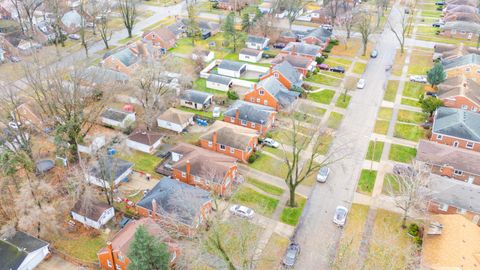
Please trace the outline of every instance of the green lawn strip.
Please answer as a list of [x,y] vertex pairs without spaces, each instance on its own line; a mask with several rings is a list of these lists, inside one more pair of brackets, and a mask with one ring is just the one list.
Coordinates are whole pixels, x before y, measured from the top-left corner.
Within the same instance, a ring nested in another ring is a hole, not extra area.
[[360,177],[359,179],[357,188],[357,192],[369,195],[371,195],[373,188],[375,184],[375,180],[377,175],[377,171],[373,170],[362,169]]
[[401,99],[401,104],[410,106],[415,107],[421,107],[421,105],[418,101],[418,99],[404,98]]
[[304,80],[307,82],[311,82],[325,85],[332,86],[339,86],[341,82],[341,80],[337,78],[326,76],[322,74],[319,73],[319,74],[312,75]]
[[266,216],[271,217],[277,206],[279,201],[278,199],[275,199],[260,193],[246,186],[241,186],[235,193],[232,197],[230,201],[233,203],[237,203],[251,208],[256,212]]
[[341,66],[345,68],[346,70],[352,63],[352,61],[344,58],[330,57],[323,62],[326,64],[330,66],[330,67],[335,66]]
[[284,189],[278,187],[264,182],[253,178],[247,177],[247,182],[251,184],[264,191],[273,195],[279,196],[283,194],[284,193]]
[[398,111],[397,121],[401,122],[414,123],[421,123],[425,121],[427,117],[427,115],[423,113],[406,110],[405,110],[402,109]]
[[325,114],[326,110],[327,109],[317,107],[310,105],[304,104],[301,108],[302,111],[309,114],[319,117],[321,117]]
[[86,262],[98,262],[97,252],[104,247],[107,240],[107,234],[102,234],[98,236],[90,236],[85,233],[63,235],[57,238],[53,242],[53,246],[61,252]]
[[[194,109],[181,106],[180,105],[177,109],[184,111],[193,113],[202,117],[213,119],[213,112],[211,111],[196,110]],[[223,120],[223,116],[220,117],[222,118],[216,118],[219,120]]]
[[392,102],[394,102],[399,84],[399,81],[395,80],[390,80],[392,81],[388,81],[388,82],[384,96],[384,100]]
[[282,178],[284,178],[287,174],[288,169],[286,164],[282,161],[262,153],[259,153],[257,158],[254,163],[248,165],[251,167],[260,171]]
[[427,10],[422,10],[421,15],[423,17],[439,17],[443,14],[442,13],[441,11],[433,10],[435,11]]
[[400,145],[396,144],[392,144],[391,147],[389,155],[389,160],[391,160],[404,163],[410,163],[412,159],[416,156],[417,151],[416,148]]
[[327,121],[327,125],[329,128],[336,129],[339,127],[343,118],[343,114],[342,114],[335,112],[331,112],[331,113]]
[[[287,145],[292,145],[292,133],[293,131],[281,128],[279,128],[270,132],[271,137],[275,140],[282,144]],[[297,146],[304,148],[308,146],[308,142],[309,143],[311,138],[300,134],[298,134],[297,139]]]
[[319,141],[321,143],[317,149],[317,153],[322,154],[320,155],[325,155],[327,154],[333,140],[333,136],[330,134],[325,133],[321,135],[320,134]]
[[265,151],[270,153],[278,157],[279,158],[283,159],[285,155],[284,151],[281,145],[279,148],[268,147],[266,146],[262,148],[262,151]]
[[405,87],[403,91],[403,95],[404,97],[408,97],[418,99],[422,93],[423,94],[425,92],[424,89],[425,85],[420,83],[412,82],[406,82],[405,85]]
[[408,140],[417,142],[421,139],[425,137],[425,131],[423,128],[416,125],[399,123],[396,123],[395,126],[394,133],[394,137],[400,138]]
[[308,114],[296,111],[297,112],[293,112],[293,116],[295,120],[307,123],[312,124],[319,121],[320,119],[313,117]]
[[193,86],[192,88],[196,90],[212,94],[216,96],[227,96],[227,92],[223,91],[221,91],[209,88],[206,85],[206,79],[202,78],[200,78],[195,81],[194,80]]
[[364,73],[366,68],[366,64],[364,63],[358,62],[357,61],[354,65],[352,72],[358,74],[362,74]]
[[385,135],[387,134],[389,126],[389,121],[383,120],[377,120],[374,127],[374,133]]
[[298,195],[296,195],[296,199],[297,207],[291,208],[293,207],[285,206],[285,207],[282,212],[280,218],[280,220],[284,223],[295,226],[298,222],[306,202],[306,198],[302,196]]
[[367,160],[380,161],[382,154],[384,146],[384,142],[382,141],[370,141],[367,153],[365,159]]
[[398,182],[395,179],[394,175],[392,174],[385,174],[383,182],[382,190],[382,194],[389,195],[390,195],[390,192],[398,192],[399,188]]
[[379,110],[378,114],[378,118],[382,120],[391,120],[393,113],[393,109],[391,108],[385,107],[381,107]]
[[335,91],[327,89],[321,91],[312,93],[308,93],[307,98],[308,99],[319,103],[326,104],[330,104],[335,94]]
[[162,159],[156,156],[145,153],[138,151],[132,151],[132,153],[130,154],[117,154],[119,158],[133,163],[134,165],[133,169],[136,171],[147,173],[154,175],[156,175],[155,168],[161,163]]
[[334,72],[330,71],[323,70],[319,71],[323,74],[330,76],[336,77],[339,78],[344,78],[345,74],[345,73]]
[[343,108],[347,108],[351,99],[351,96],[347,94],[346,96],[343,92],[338,98],[335,105],[337,107]]

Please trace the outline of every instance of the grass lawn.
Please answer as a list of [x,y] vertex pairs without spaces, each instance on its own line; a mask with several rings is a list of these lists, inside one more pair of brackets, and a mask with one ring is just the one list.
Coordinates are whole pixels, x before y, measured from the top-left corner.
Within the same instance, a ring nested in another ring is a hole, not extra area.
[[256,266],[256,270],[268,270],[277,269],[280,264],[280,261],[284,254],[287,247],[289,243],[289,239],[280,235],[276,233],[273,233],[262,252],[262,254]]
[[[194,109],[181,106],[180,105],[177,109],[188,112],[190,112],[203,117],[213,119],[213,112],[211,111],[196,110]],[[223,115],[217,119],[219,120],[223,120]]]
[[425,84],[418,83],[414,82],[406,82],[405,85],[405,87],[402,94],[403,94],[404,97],[408,97],[418,99],[422,93],[423,94],[425,92],[424,90]]
[[330,67],[335,66],[341,66],[345,68],[347,70],[352,63],[352,61],[344,58],[333,57],[329,57],[323,62],[326,64],[330,66]]
[[381,120],[377,120],[375,124],[374,131],[374,133],[385,135],[387,134],[389,125],[389,121]]
[[355,63],[352,72],[353,70],[353,73],[359,74],[363,74],[366,68],[366,64],[364,63],[356,62],[358,63]]
[[398,49],[396,54],[394,64],[392,68],[392,74],[395,76],[401,76],[405,62],[406,55],[406,51],[402,54],[400,49]]
[[284,158],[285,153],[284,152],[283,148],[281,147],[277,148],[269,147],[266,147],[266,146],[262,148],[262,151],[265,151],[275,155],[276,156],[280,158]]
[[400,145],[396,144],[392,144],[391,147],[389,155],[389,160],[391,160],[404,163],[410,163],[412,159],[416,156],[417,151],[416,148]]
[[398,114],[397,121],[401,122],[414,123],[421,123],[425,121],[427,117],[427,115],[423,113],[406,110],[401,109],[401,110],[398,111]]
[[315,122],[319,121],[320,120],[315,117],[313,117],[308,114],[301,112],[295,111],[293,114],[294,119],[298,121],[307,123],[312,124]]
[[118,158],[120,158],[133,163],[134,165],[133,170],[148,173],[152,175],[156,175],[158,174],[154,171],[157,166],[162,160],[162,159],[156,156],[145,153],[138,151],[132,151],[131,154],[118,154]]
[[251,184],[264,191],[273,195],[279,196],[283,194],[284,193],[284,189],[278,187],[261,181],[253,178],[247,177],[247,182]]
[[322,144],[318,147],[317,152],[322,155],[326,155],[328,151],[333,140],[333,136],[330,134],[325,133],[321,135],[320,134],[319,140],[321,143]]
[[325,104],[330,104],[335,94],[335,91],[326,89],[319,92],[310,93],[307,95],[307,99],[320,103]]
[[298,222],[306,202],[306,198],[302,196],[298,195],[296,195],[296,199],[297,207],[292,208],[292,207],[285,206],[285,207],[282,212],[280,218],[280,220],[284,223],[295,226]]
[[98,236],[94,237],[89,236],[84,233],[77,233],[73,234],[67,233],[69,234],[62,234],[62,237],[59,237],[53,241],[53,245],[56,249],[73,257],[87,262],[98,262],[97,252],[102,248],[106,246],[107,236],[106,234],[102,234]]
[[343,114],[342,114],[335,112],[331,112],[331,113],[327,121],[327,125],[329,128],[336,129],[339,127],[343,118]]
[[373,188],[375,184],[375,180],[377,175],[377,171],[373,170],[371,170],[363,169],[361,173],[359,181],[358,180],[357,192],[369,195],[371,195]]
[[391,108],[385,107],[381,107],[379,110],[378,114],[378,118],[384,120],[391,120],[393,113],[393,109]]
[[253,168],[281,178],[285,177],[287,174],[287,170],[288,170],[287,166],[284,162],[269,156],[265,154],[259,153],[259,157],[256,159],[254,163],[248,165]]
[[349,104],[351,97],[350,95],[342,93],[338,98],[335,105],[337,107],[343,108],[347,108]]
[[430,10],[422,10],[421,15],[423,17],[440,17],[442,13],[441,11],[433,10],[434,11]]
[[401,100],[401,104],[414,107],[421,107],[421,105],[418,100],[419,99],[403,98]]
[[320,84],[331,86],[339,86],[341,82],[341,80],[337,78],[328,76],[319,73],[315,75],[312,75],[304,80],[307,82],[311,82],[315,83]]
[[[433,67],[432,56],[433,56],[432,52],[428,52],[416,50],[415,49],[412,53],[411,58],[414,61],[411,61],[408,67],[408,74],[417,75],[426,75],[427,71]],[[433,27],[429,27],[431,30],[436,31]],[[432,33],[427,35],[435,35],[435,32]]]
[[349,39],[347,43],[343,42],[339,45],[338,46],[334,46],[332,50],[331,55],[353,57],[355,57],[358,51],[361,47],[361,43],[359,39]]
[[385,174],[382,189],[382,194],[389,195],[390,195],[390,191],[397,192],[399,189],[398,183],[395,179],[393,175],[394,174]]
[[395,126],[394,133],[394,137],[400,138],[416,142],[425,137],[426,132],[423,128],[416,125],[399,123],[396,123]]
[[[270,133],[273,139],[284,145],[292,145],[292,133],[293,131],[285,129],[279,128],[280,129],[276,129]],[[311,138],[299,134],[297,137],[297,143],[299,147],[305,148],[308,144],[309,143]]]
[[352,252],[356,252],[359,247],[368,213],[369,208],[367,205],[357,204],[352,204],[348,214],[347,222],[343,230],[341,241],[342,245],[346,244],[351,242],[351,246]]
[[370,141],[368,149],[366,156],[366,160],[380,161],[382,154],[382,153],[384,146],[384,142],[382,141]]
[[388,81],[388,82],[384,96],[384,98],[383,99],[387,101],[394,102],[399,84],[399,81],[395,80],[390,80],[392,81]]
[[256,212],[266,216],[271,217],[277,206],[279,201],[278,199],[275,199],[260,193],[246,186],[241,186],[235,193],[232,197],[231,200],[232,203],[237,203],[252,208]]
[[325,114],[326,110],[326,109],[313,106],[305,104],[304,103],[301,107],[301,110],[306,113],[319,117],[323,116]]
[[192,88],[199,91],[206,92],[212,94],[216,96],[227,96],[227,92],[223,91],[221,91],[209,88],[206,85],[206,79],[202,78],[200,78],[193,82],[193,84]]

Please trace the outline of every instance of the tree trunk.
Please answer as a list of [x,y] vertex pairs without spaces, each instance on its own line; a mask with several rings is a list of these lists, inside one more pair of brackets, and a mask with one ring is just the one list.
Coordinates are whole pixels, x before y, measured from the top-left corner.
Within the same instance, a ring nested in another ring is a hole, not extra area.
[[289,197],[288,206],[292,207],[296,207],[295,194],[296,186],[292,185],[289,185]]
[[405,229],[407,226],[406,227],[407,215],[407,210],[404,210],[402,221],[402,223],[401,227]]
[[127,27],[128,37],[128,38],[132,38],[132,27]]

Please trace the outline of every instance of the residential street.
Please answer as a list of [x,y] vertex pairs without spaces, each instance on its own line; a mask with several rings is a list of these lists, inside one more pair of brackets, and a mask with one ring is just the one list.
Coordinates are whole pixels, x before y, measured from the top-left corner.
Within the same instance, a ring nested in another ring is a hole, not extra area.
[[[341,126],[337,133],[330,151],[345,151],[346,158],[341,160],[330,166],[332,171],[326,184],[316,184],[306,205],[303,218],[297,230],[296,239],[300,244],[302,250],[295,269],[330,269],[329,264],[336,254],[336,244],[340,238],[342,230],[334,225],[332,221],[336,206],[342,205],[350,208],[363,162],[370,140],[378,110],[382,101],[384,91],[388,75],[384,68],[392,64],[398,45],[393,33],[386,27],[383,33],[378,40],[376,47],[379,53],[378,59],[371,59],[363,76],[366,80],[366,87],[362,90],[357,90],[354,94]],[[390,15],[390,19],[397,23],[400,13],[404,11],[397,6],[394,6]]]

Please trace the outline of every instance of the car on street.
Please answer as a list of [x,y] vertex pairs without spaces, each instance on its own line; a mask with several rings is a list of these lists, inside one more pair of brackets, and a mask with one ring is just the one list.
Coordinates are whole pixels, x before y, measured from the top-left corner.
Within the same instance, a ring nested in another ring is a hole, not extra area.
[[277,49],[282,49],[286,47],[286,44],[284,43],[276,43],[272,46]]
[[329,68],[328,64],[323,64],[325,63],[321,64],[318,64],[317,67],[322,70],[329,70]]
[[333,30],[333,26],[329,24],[323,24],[321,27],[326,30],[332,31]]
[[230,212],[234,215],[250,219],[251,217],[252,219],[254,215],[254,211],[251,209],[245,206],[239,205],[232,205],[230,208]]
[[365,79],[361,78],[357,83],[356,87],[359,89],[363,89],[365,87],[366,83]]
[[214,107],[213,112],[212,110],[212,115],[215,119],[216,118],[220,117],[221,111],[220,112],[220,107]]
[[270,138],[266,138],[263,140],[263,144],[265,144],[267,146],[274,148],[278,148],[280,146],[279,142],[276,141]]
[[425,76],[417,75],[411,75],[409,78],[410,81],[414,82],[423,83],[427,83],[427,78]]
[[293,267],[297,259],[300,252],[300,247],[298,243],[292,242],[291,242],[287,248],[287,249],[282,261],[283,265],[287,267]]
[[333,220],[334,223],[339,226],[342,227],[345,225],[348,212],[348,210],[346,207],[342,206],[337,206],[335,210],[335,214]]
[[73,40],[79,40],[80,39],[80,35],[76,34],[72,34],[68,35],[69,38]]
[[441,1],[439,1],[435,3],[435,5],[440,6],[446,5],[445,4],[445,2]]
[[378,56],[378,52],[375,48],[374,51],[373,49],[370,55],[371,58],[376,58]]
[[333,66],[335,67],[331,67],[330,70],[330,71],[340,73],[345,73],[345,68],[341,66]]
[[316,179],[317,181],[321,183],[325,183],[327,179],[330,172],[330,169],[327,167],[321,167],[317,174]]
[[270,55],[268,54],[262,54],[262,58],[267,59],[271,58],[270,57]]

